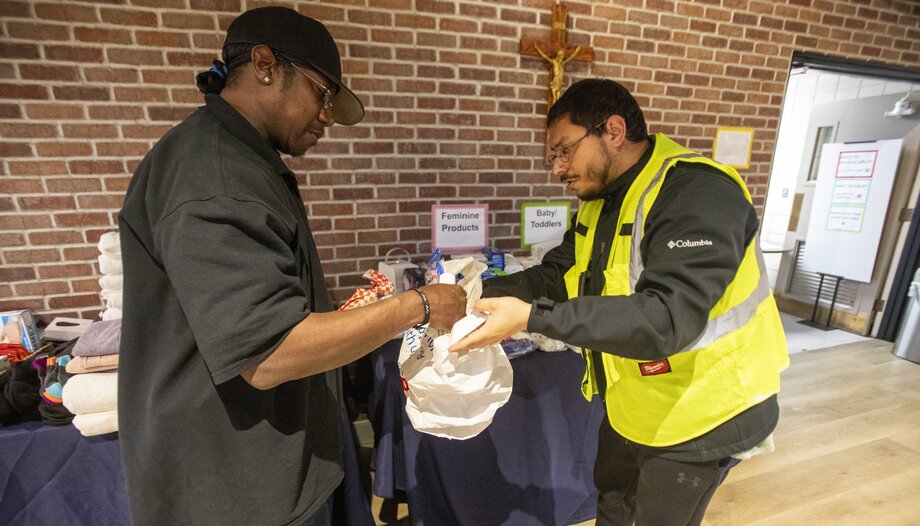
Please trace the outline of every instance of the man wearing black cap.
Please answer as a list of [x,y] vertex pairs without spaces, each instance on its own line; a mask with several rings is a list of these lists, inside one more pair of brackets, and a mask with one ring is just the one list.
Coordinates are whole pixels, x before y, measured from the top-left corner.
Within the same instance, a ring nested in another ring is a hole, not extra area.
[[130,184],[119,219],[125,276],[119,383],[119,427],[133,518],[135,524],[329,524],[329,497],[342,479],[340,430],[341,392],[338,368],[370,352],[402,330],[420,322],[447,329],[464,314],[466,298],[459,286],[432,285],[354,311],[333,311],[296,179],[278,154],[300,155],[313,146],[334,123],[355,124],[365,115],[361,101],[342,83],[340,59],[334,40],[322,24],[287,8],[265,7],[243,13],[229,26],[221,63],[197,77],[206,104],[164,136],[139,165]]

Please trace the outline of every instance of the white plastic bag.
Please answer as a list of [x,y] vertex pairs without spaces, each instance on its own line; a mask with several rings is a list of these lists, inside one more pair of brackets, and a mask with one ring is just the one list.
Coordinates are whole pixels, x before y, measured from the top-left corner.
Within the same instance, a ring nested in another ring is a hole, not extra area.
[[[406,331],[400,353],[399,364],[407,399],[406,412],[415,430],[438,436],[455,439],[466,439],[477,435],[490,424],[497,410],[508,401],[512,390],[513,370],[499,343],[461,353],[450,353],[446,350],[454,343],[483,323],[486,318],[476,315],[470,315],[456,323],[449,334],[429,327],[418,329],[413,328]],[[444,262],[445,271],[464,277],[457,282],[467,293],[467,313],[471,304],[480,297],[482,288],[480,275],[487,266],[470,258]]]

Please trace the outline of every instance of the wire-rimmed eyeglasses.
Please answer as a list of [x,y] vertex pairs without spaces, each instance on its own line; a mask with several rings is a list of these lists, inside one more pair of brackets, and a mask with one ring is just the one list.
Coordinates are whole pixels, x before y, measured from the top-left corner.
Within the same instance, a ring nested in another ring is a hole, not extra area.
[[582,140],[586,138],[606,123],[607,119],[606,118],[590,129],[579,139],[567,145],[557,148],[550,148],[552,153],[548,155],[545,161],[547,167],[552,167],[555,161],[558,160],[564,164],[568,164],[574,154],[577,147]]
[[334,93],[316,80],[310,75],[291,61],[291,66],[298,71],[307,77],[314,85],[320,89],[323,108],[331,110],[333,106]]

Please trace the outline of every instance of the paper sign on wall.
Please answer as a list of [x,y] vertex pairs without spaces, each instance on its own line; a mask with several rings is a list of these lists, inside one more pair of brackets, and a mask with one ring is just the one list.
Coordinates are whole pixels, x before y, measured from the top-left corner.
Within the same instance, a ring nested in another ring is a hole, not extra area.
[[718,162],[727,165],[739,168],[749,168],[752,146],[754,132],[754,128],[723,127],[719,127],[717,131],[713,149],[713,159]]
[[549,203],[527,203],[522,206],[521,217],[521,248],[526,248],[533,244],[561,239],[570,226],[571,204],[567,202],[551,202]]
[[877,254],[902,147],[902,139],[854,143],[832,143],[823,145],[813,202],[810,213],[807,234],[807,249],[801,265],[804,270],[870,284],[877,259]]
[[459,251],[478,250],[488,245],[488,205],[432,205],[432,249],[439,249],[445,253]]

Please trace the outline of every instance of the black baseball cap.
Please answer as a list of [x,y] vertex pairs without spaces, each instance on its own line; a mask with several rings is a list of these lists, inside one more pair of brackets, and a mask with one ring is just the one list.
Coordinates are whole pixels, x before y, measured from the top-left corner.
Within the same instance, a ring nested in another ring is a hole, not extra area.
[[336,84],[338,88],[334,97],[332,113],[335,123],[353,125],[361,121],[365,113],[362,102],[342,81],[341,59],[333,38],[323,24],[292,9],[278,6],[270,6],[249,10],[238,16],[229,26],[224,44],[224,49],[231,44],[263,44],[282,54],[284,59],[290,60],[301,66],[309,67],[321,73]]

